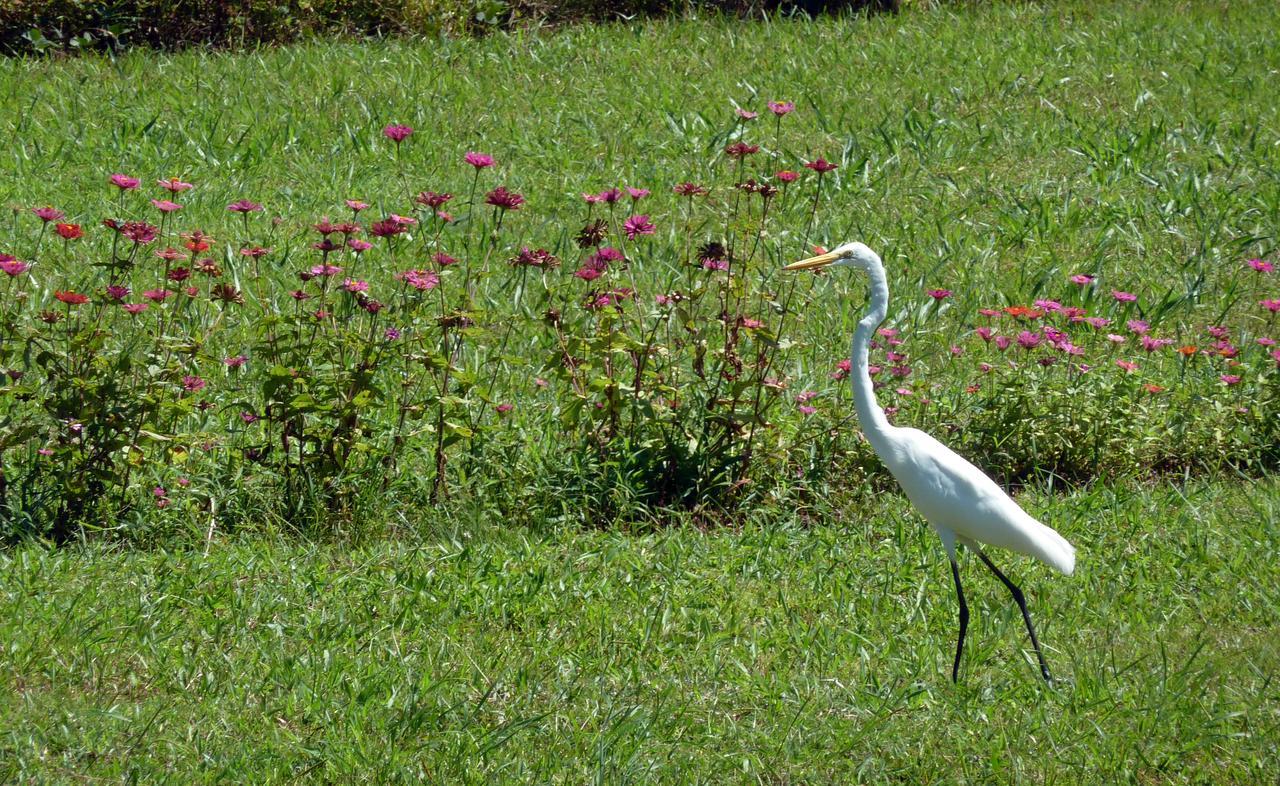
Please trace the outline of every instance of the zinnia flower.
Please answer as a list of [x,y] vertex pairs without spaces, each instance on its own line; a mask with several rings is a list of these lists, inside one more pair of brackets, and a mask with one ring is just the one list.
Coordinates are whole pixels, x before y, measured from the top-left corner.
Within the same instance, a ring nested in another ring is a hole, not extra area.
[[838,168],[838,165],[827,161],[820,157],[817,159],[803,164],[803,166],[821,174],[832,171]]
[[183,388],[188,392],[198,392],[207,386],[206,381],[199,377],[194,375],[185,375],[182,379]]
[[775,173],[775,178],[784,183],[790,183],[796,180],[800,176],[796,172],[788,170],[782,170]]
[[1121,359],[1117,359],[1115,362],[1117,366],[1123,369],[1128,373],[1132,373],[1136,371],[1138,367],[1137,363],[1130,361]]
[[389,124],[383,130],[384,136],[398,145],[415,132],[410,126],[399,124]]
[[673,192],[680,196],[691,197],[709,194],[709,190],[705,187],[687,181],[673,187]]
[[1141,335],[1147,333],[1149,329],[1149,324],[1142,320],[1135,319],[1127,321],[1126,325],[1131,332]]
[[439,283],[439,276],[433,271],[415,269],[411,269],[398,274],[394,277],[403,281],[410,286],[419,291],[425,291],[435,288]]
[[425,191],[419,193],[415,199],[417,203],[437,211],[453,198],[453,194],[449,193],[439,193],[431,191]]
[[77,306],[86,303],[89,298],[83,294],[68,290],[59,290],[54,293],[55,299],[70,306]]
[[139,179],[122,174],[112,174],[109,179],[109,182],[117,187],[122,191],[127,190],[133,190],[138,188],[140,184]]
[[30,268],[29,264],[18,260],[11,256],[0,253],[0,271],[2,271],[11,277],[15,277],[25,272]]
[[138,245],[147,244],[154,241],[158,235],[158,228],[145,222],[125,222],[119,229],[120,234]]
[[651,192],[647,189],[630,187],[632,186],[627,186],[626,191],[633,201],[638,201],[643,198],[648,196]]
[[224,364],[229,368],[241,368],[247,363],[248,359],[246,355],[240,353],[240,355],[224,358]]
[[443,252],[437,252],[432,256],[433,261],[440,267],[445,267],[457,264],[458,260],[455,258]]
[[1125,291],[1112,290],[1111,294],[1116,301],[1121,302],[1134,302],[1138,299],[1136,295]]
[[737,116],[743,120],[748,121],[756,119],[758,117],[758,113],[741,108],[737,108],[735,111]]
[[242,248],[239,253],[243,256],[255,259],[262,257],[271,252],[271,249],[258,246],[252,246],[254,247]]
[[176,177],[172,177],[165,180],[158,180],[157,183],[160,187],[175,194],[180,193],[193,188],[193,185],[182,181]]
[[464,159],[466,163],[471,165],[477,170],[494,166],[495,162],[491,156],[473,151],[470,151],[465,154]]
[[485,200],[486,203],[503,210],[518,210],[525,201],[525,199],[521,194],[507,190],[505,186],[499,186],[487,194]]
[[346,199],[345,203],[349,209],[351,209],[354,213],[358,213],[370,207],[370,205],[359,200],[351,199]]
[[622,226],[628,238],[633,240],[640,235],[652,235],[655,231],[655,226],[650,222],[648,214],[639,214],[628,217]]
[[1086,286],[1092,283],[1095,277],[1089,274],[1075,274],[1068,277],[1070,282],[1079,286]]
[[132,315],[138,315],[145,311],[150,307],[145,303],[129,303],[122,305],[123,310]]
[[759,146],[748,144],[740,141],[727,145],[724,152],[730,157],[740,160],[759,151]]
[[55,229],[58,235],[65,240],[73,240],[83,237],[84,233],[80,225],[72,223],[57,223]]
[[227,210],[233,212],[244,214],[260,211],[263,209],[262,205],[246,199],[242,199],[227,205]]
[[1251,259],[1247,261],[1248,266],[1255,270],[1255,271],[1268,273],[1273,272],[1274,268],[1273,264],[1271,262],[1260,259]]
[[795,103],[788,101],[779,102],[775,101],[767,102],[768,109],[776,116],[781,117],[794,111],[795,109]]
[[1260,305],[1272,313],[1280,312],[1280,299],[1265,299],[1260,301]]
[[46,223],[60,221],[66,216],[63,212],[56,209],[51,206],[33,208],[32,212]]
[[1219,377],[1221,382],[1228,386],[1236,385],[1241,381],[1242,377],[1238,375],[1224,374]]
[[950,297],[954,294],[951,290],[944,289],[933,289],[927,290],[926,294],[937,302]]
[[151,200],[152,204],[163,213],[171,213],[183,209],[182,205],[166,199],[159,200]]

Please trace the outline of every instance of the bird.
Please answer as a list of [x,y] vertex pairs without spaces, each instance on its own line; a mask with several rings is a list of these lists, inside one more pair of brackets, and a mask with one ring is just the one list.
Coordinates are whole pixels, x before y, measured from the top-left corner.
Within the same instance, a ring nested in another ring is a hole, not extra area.
[[880,257],[862,242],[850,242],[827,252],[786,265],[783,270],[816,270],[827,267],[853,267],[869,277],[870,307],[858,323],[852,340],[850,377],[858,422],[868,442],[914,506],[940,538],[948,556],[959,606],[959,629],[951,680],[957,683],[969,616],[957,561],[958,543],[973,551],[1009,591],[1019,607],[1039,663],[1042,678],[1050,685],[1054,684],[1033,625],[1022,589],[999,570],[982,548],[984,544],[1035,557],[1070,577],[1075,569],[1075,549],[1064,537],[1023,510],[998,484],[970,462],[922,430],[892,426],[876,400],[868,360],[871,339],[886,317],[889,295],[886,272]]

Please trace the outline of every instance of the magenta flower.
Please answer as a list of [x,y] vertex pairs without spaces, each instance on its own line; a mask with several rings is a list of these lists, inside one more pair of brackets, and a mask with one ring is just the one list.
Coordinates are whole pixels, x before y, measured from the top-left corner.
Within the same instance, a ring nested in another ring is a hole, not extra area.
[[248,359],[246,355],[240,353],[240,355],[224,358],[224,363],[228,368],[237,369],[242,367],[247,363]]
[[1072,283],[1081,286],[1086,286],[1092,283],[1095,279],[1094,275],[1086,274],[1076,274],[1070,276],[1068,280]]
[[944,289],[933,289],[925,291],[927,295],[936,301],[940,301],[951,297],[954,293],[950,290]]
[[1222,383],[1228,386],[1232,386],[1237,384],[1241,381],[1242,377],[1238,375],[1224,374],[1219,376],[1219,378]]
[[509,191],[505,186],[499,186],[487,194],[485,200],[486,203],[502,210],[518,210],[525,201],[525,199],[521,194]]
[[1206,329],[1206,333],[1215,338],[1224,340],[1229,338],[1229,330],[1224,326],[1208,326]]
[[1270,355],[1272,359],[1276,361],[1277,365],[1280,366],[1280,349],[1276,349],[1271,351]]
[[1165,339],[1154,338],[1143,334],[1140,339],[1140,344],[1145,351],[1150,353],[1158,350],[1166,346],[1170,346],[1174,343],[1172,339],[1163,338]]
[[1112,290],[1111,294],[1116,301],[1125,303],[1134,302],[1138,299],[1136,295],[1128,292],[1116,290]]
[[399,339],[401,336],[401,331],[394,327],[387,327],[384,332],[384,338],[389,341],[393,341]]
[[127,286],[112,284],[105,287],[105,293],[108,298],[117,301],[121,301],[130,294],[130,290]]
[[1265,299],[1260,301],[1261,306],[1274,314],[1280,311],[1280,299]]
[[795,107],[794,102],[787,101],[781,102],[772,101],[767,103],[768,109],[776,116],[781,117],[794,111]]
[[326,264],[319,264],[310,268],[308,272],[311,277],[330,277],[342,273],[343,268],[334,265]]
[[602,195],[583,192],[581,195],[584,201],[588,204],[600,204],[603,200],[601,196]]
[[1041,342],[1041,336],[1024,330],[1019,333],[1017,337],[1017,343],[1025,349],[1032,349],[1038,346]]
[[726,260],[710,259],[705,259],[702,263],[702,268],[706,270],[715,271],[724,271],[729,269],[729,264]]
[[992,328],[984,326],[975,328],[975,333],[985,342],[990,342],[993,337],[993,332]]
[[1033,302],[1035,306],[1047,312],[1057,312],[1062,310],[1062,304],[1057,301],[1049,299],[1039,299]]
[[847,378],[851,372],[851,361],[848,359],[841,359],[836,365],[836,370],[830,374],[830,378],[838,381]]
[[32,212],[43,221],[47,223],[60,221],[66,216],[63,212],[56,209],[51,206],[45,206],[43,207],[33,208]]
[[264,208],[262,205],[246,199],[242,199],[227,206],[227,210],[233,212],[244,214],[260,211]]
[[191,189],[194,185],[182,181],[176,177],[172,177],[164,180],[158,180],[157,183],[160,187],[175,194],[183,192]]
[[737,116],[743,120],[748,121],[756,119],[758,117],[758,113],[747,110],[738,107],[735,111]]
[[121,305],[123,310],[132,315],[137,315],[148,310],[149,306],[145,303],[129,303]]
[[367,241],[362,240],[358,238],[351,238],[347,243],[348,247],[355,253],[359,254],[372,248],[372,244]]
[[814,406],[805,404],[801,404],[803,405],[798,405],[798,411],[807,416],[815,414],[817,410]]
[[369,284],[365,281],[346,278],[342,285],[343,289],[351,293],[360,293],[367,292],[369,288]]
[[513,405],[509,403],[502,403],[495,406],[495,411],[500,414],[506,414],[514,409]]
[[397,146],[414,133],[414,129],[406,125],[400,124],[389,124],[382,130],[385,137],[394,142]]
[[1138,368],[1138,363],[1121,359],[1117,359],[1115,362],[1117,366],[1129,373],[1135,372]]
[[1000,351],[1004,351],[1012,344],[1012,340],[1009,336],[999,335],[992,340]]
[[790,183],[795,181],[800,176],[796,172],[788,170],[782,170],[775,173],[775,178],[784,183]]
[[650,195],[650,191],[647,189],[630,187],[632,186],[626,186],[626,192],[635,203],[641,199]]
[[655,231],[655,227],[650,221],[648,215],[644,214],[632,215],[624,221],[623,228],[629,240],[633,240],[640,235],[652,235]]
[[1274,271],[1274,267],[1271,262],[1260,259],[1251,259],[1247,261],[1247,265],[1258,272],[1270,273]]
[[354,212],[352,213],[358,213],[370,207],[370,204],[354,199],[346,199],[345,202],[346,206]]
[[432,258],[435,263],[441,267],[445,267],[457,264],[458,260],[455,258],[443,252],[438,252],[434,254]]
[[419,193],[415,199],[416,202],[433,210],[437,211],[453,198],[453,194],[449,193],[439,193],[431,191],[425,191]]
[[748,144],[740,141],[727,145],[724,152],[730,157],[740,160],[759,151],[759,146]]
[[473,151],[470,151],[465,154],[464,159],[466,163],[472,165],[478,172],[478,170],[494,166],[495,162],[491,156]]
[[611,205],[617,203],[621,198],[623,193],[621,189],[615,187],[604,190],[597,195],[598,201]]
[[109,182],[119,188],[121,191],[138,189],[140,182],[137,178],[130,177],[123,174],[112,174],[109,179]]
[[434,272],[426,270],[412,269],[396,274],[396,278],[403,281],[408,285],[419,291],[426,291],[435,288],[439,283],[439,276]]
[[372,236],[377,237],[389,238],[397,236],[407,231],[407,226],[393,218],[389,218],[382,221],[377,222],[371,225],[369,231]]
[[821,174],[832,171],[838,168],[838,165],[827,161],[821,157],[812,161],[803,164],[803,166]]
[[0,270],[11,277],[15,277],[29,270],[30,266],[29,264],[5,255],[0,255]]
[[673,192],[680,196],[691,197],[709,194],[709,190],[705,187],[686,181],[673,187]]
[[1082,320],[1087,324],[1096,329],[1099,329],[1107,326],[1111,323],[1109,319],[1101,317],[1087,317]]
[[1149,329],[1149,324],[1142,320],[1135,319],[1127,321],[1126,325],[1131,332],[1140,335],[1146,334]]
[[142,297],[157,303],[161,303],[169,297],[173,293],[165,289],[154,289],[142,292]]
[[241,255],[249,258],[256,259],[260,258],[270,253],[271,249],[258,246],[252,246],[254,247],[243,248],[239,251]]
[[1108,341],[1118,344],[1125,343],[1128,339],[1124,336],[1112,333],[1108,333],[1106,337]]
[[206,387],[207,382],[198,376],[192,375],[185,375],[182,379],[183,389],[188,392],[198,392]]
[[139,245],[147,244],[154,241],[158,235],[158,228],[145,222],[127,222],[119,227],[120,234]]
[[171,213],[182,209],[183,206],[170,200],[164,199],[160,200],[151,200],[152,204],[163,213]]
[[1256,343],[1261,346],[1266,347],[1274,346],[1278,343],[1274,339],[1267,337],[1259,337],[1256,339]]

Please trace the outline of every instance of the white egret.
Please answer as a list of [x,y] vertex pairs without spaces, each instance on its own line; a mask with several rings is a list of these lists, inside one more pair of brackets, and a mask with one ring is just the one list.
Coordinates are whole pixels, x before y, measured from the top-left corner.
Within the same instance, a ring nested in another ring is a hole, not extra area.
[[1066,539],[1025,512],[1003,489],[971,463],[920,429],[892,427],[877,403],[868,367],[869,344],[886,315],[889,295],[884,267],[879,256],[864,244],[854,241],[827,253],[787,265],[786,270],[816,269],[828,266],[850,266],[862,271],[870,278],[870,309],[858,324],[853,337],[850,374],[858,420],[872,448],[899,483],[906,495],[937,533],[947,551],[959,604],[959,633],[951,677],[956,681],[968,622],[968,608],[964,598],[956,556],[957,542],[969,547],[1009,590],[1021,611],[1045,681],[1052,682],[1022,591],[994,565],[979,545],[988,544],[1036,557],[1068,576],[1074,571],[1075,549]]

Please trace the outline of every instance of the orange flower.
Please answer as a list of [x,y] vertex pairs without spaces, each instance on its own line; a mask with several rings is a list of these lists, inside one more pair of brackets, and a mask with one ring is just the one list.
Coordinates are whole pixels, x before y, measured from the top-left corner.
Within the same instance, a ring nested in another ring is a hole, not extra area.
[[57,234],[66,240],[78,239],[84,235],[83,230],[80,225],[72,223],[57,223],[55,227]]
[[1176,350],[1185,357],[1193,356],[1199,349],[1193,345],[1184,345]]
[[1011,316],[1018,318],[1026,317],[1030,319],[1037,319],[1043,316],[1043,312],[1037,309],[1025,306],[1010,306],[1005,308],[1004,311]]

